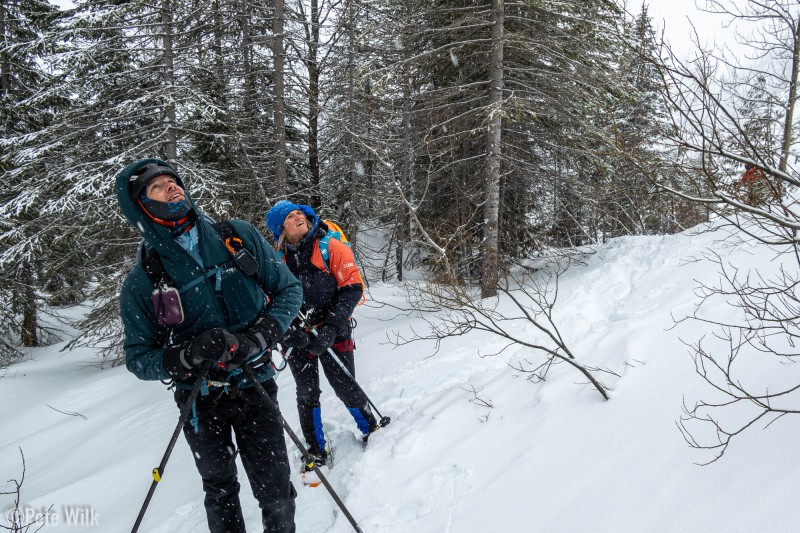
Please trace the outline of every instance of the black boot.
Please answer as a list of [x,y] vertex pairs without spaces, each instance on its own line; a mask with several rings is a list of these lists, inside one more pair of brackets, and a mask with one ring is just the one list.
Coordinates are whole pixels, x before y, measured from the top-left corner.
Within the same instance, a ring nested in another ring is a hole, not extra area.
[[366,446],[370,435],[376,431],[381,427],[378,421],[372,412],[372,411],[368,404],[360,409],[362,413],[367,421],[369,430],[367,434],[364,434],[363,439],[364,445]]

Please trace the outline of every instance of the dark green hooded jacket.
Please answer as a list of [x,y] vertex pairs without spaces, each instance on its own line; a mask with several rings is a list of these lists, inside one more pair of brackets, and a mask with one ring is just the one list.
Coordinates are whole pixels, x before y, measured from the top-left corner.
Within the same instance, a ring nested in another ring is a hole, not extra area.
[[[141,233],[146,244],[158,253],[166,273],[178,289],[211,272],[216,272],[180,295],[185,318],[182,323],[172,327],[171,345],[193,340],[200,333],[211,328],[225,328],[234,333],[247,329],[263,310],[285,331],[296,316],[302,303],[302,287],[259,232],[249,223],[237,220],[230,221],[244,247],[252,254],[259,266],[255,279],[245,275],[232,263],[230,254],[218,233],[192,202],[181,180],[177,179],[194,211],[199,235],[199,251],[205,265],[205,270],[174,240],[171,230],[152,221],[129,195],[129,179],[136,169],[153,162],[172,167],[159,159],[143,159],[130,164],[116,176],[116,188],[120,209],[125,216]],[[120,309],[125,335],[124,345],[127,369],[144,380],[167,380],[172,378],[162,364],[163,349],[167,346],[167,329],[157,325],[151,295],[155,286],[138,262],[126,278],[120,294]],[[275,375],[268,364],[257,371],[257,380],[262,381]],[[211,375],[212,379],[221,379],[223,375]],[[239,386],[250,385],[242,379]],[[218,275],[222,281],[217,291]]]

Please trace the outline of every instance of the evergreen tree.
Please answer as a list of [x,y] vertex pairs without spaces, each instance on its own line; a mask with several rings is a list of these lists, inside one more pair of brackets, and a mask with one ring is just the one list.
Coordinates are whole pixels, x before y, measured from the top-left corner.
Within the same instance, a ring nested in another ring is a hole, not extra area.
[[598,158],[585,148],[602,144],[604,134],[595,121],[616,86],[610,66],[617,8],[611,3],[574,1],[564,3],[532,2],[510,4],[505,7],[503,75],[503,99],[499,108],[491,103],[489,70],[491,46],[492,13],[490,2],[427,3],[429,8],[422,11],[428,29],[415,64],[424,77],[419,84],[423,88],[415,113],[425,145],[427,179],[422,181],[431,200],[425,204],[424,216],[442,242],[450,242],[460,276],[475,277],[483,257],[478,253],[484,234],[486,185],[485,130],[493,113],[502,115],[499,230],[500,253],[508,260],[523,257],[542,244],[564,245],[579,244],[585,240],[584,215],[585,194],[579,188],[597,168]]
[[659,173],[663,166],[663,154],[658,151],[661,138],[661,132],[666,126],[664,106],[661,96],[661,79],[654,62],[658,53],[656,39],[645,4],[640,13],[622,28],[624,41],[620,44],[619,76],[624,84],[608,110],[606,127],[613,141],[614,150],[598,170],[594,193],[596,216],[595,232],[603,239],[629,234],[643,234],[667,231],[669,225],[669,210],[664,202],[669,198],[655,186],[661,180]]
[[[2,127],[2,143],[0,149],[0,228],[0,325],[0,366],[9,363],[16,353],[13,347],[19,343],[25,346],[38,346],[41,342],[39,315],[45,304],[41,290],[48,282],[48,264],[57,258],[46,251],[58,232],[52,221],[42,215],[48,197],[37,187],[42,181],[43,165],[35,159],[40,147],[30,146],[29,136],[52,122],[59,111],[61,102],[38,92],[39,87],[52,81],[46,63],[56,46],[47,33],[59,16],[58,10],[46,1],[21,0],[0,2],[0,116]],[[28,149],[34,165],[25,164],[23,153]]]
[[[374,3],[352,0],[343,4],[337,14],[338,23],[342,28],[341,37],[331,43],[330,67],[322,84],[325,94],[325,111],[320,129],[322,182],[327,195],[326,210],[347,229],[349,238],[359,243],[359,231],[367,225],[381,229],[402,256],[403,228],[408,229],[408,220],[400,221],[404,209],[395,187],[397,181],[406,192],[415,161],[414,154],[419,144],[411,127],[410,108],[412,97],[411,66],[404,59],[413,52],[413,43],[420,20],[414,17],[413,0]],[[384,265],[389,263],[392,245],[379,249],[369,249],[364,242],[358,245],[359,253],[377,258],[381,254]],[[402,63],[400,76],[396,76],[390,65]],[[403,161],[394,169],[388,168],[385,163]],[[402,280],[402,267],[395,266],[397,277]],[[381,277],[385,280],[388,274],[385,267]]]
[[[115,5],[90,0],[79,3],[58,29],[67,50],[53,59],[54,68],[61,74],[57,82],[45,87],[41,93],[54,97],[68,94],[69,103],[50,125],[39,129],[30,141],[40,147],[34,158],[29,150],[22,164],[27,168],[44,167],[40,175],[46,178],[38,191],[46,198],[40,215],[56,221],[68,237],[68,253],[60,260],[61,270],[82,287],[91,288],[88,296],[97,305],[80,327],[85,332],[81,342],[111,341],[109,355],[119,341],[116,296],[119,284],[132,263],[138,237],[117,211],[113,177],[126,163],[142,157],[160,157],[176,164],[194,198],[211,199],[203,204],[212,213],[223,213],[230,206],[221,172],[214,163],[187,157],[203,130],[193,119],[197,110],[214,109],[214,99],[191,84],[197,79],[197,34],[193,30],[195,12],[189,2],[163,0],[155,5],[144,2],[131,2]],[[204,139],[219,134],[213,130]]]
[[738,105],[740,111],[742,131],[740,135],[731,139],[731,146],[735,152],[748,154],[757,153],[761,155],[768,164],[776,166],[780,164],[783,128],[782,127],[783,109],[778,99],[772,94],[767,85],[768,81],[765,75],[757,75],[745,84],[745,90]]

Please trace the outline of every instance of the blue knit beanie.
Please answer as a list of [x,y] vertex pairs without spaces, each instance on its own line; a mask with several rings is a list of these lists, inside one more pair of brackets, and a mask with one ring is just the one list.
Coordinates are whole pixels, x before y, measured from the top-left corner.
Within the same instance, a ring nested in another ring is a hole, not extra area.
[[272,232],[276,243],[283,230],[283,226],[285,219],[291,211],[300,210],[311,220],[311,229],[316,228],[319,220],[314,210],[310,206],[293,203],[287,200],[281,200],[274,205],[266,214],[265,220],[267,228]]

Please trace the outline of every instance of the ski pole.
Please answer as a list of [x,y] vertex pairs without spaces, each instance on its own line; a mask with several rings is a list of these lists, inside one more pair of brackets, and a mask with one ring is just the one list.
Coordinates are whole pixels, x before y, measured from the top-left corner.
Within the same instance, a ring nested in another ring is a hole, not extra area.
[[136,533],[141,523],[150,501],[155,490],[163,475],[164,470],[184,424],[188,420],[191,409],[201,388],[210,367],[211,361],[205,361],[201,366],[197,380],[195,382],[188,399],[182,407],[178,423],[173,433],[163,457],[158,467],[154,468],[152,472],[153,480],[133,527],[130,533]]
[[311,455],[302,443],[283,416],[277,404],[256,379],[252,369],[249,364],[244,364],[242,368],[246,377],[253,385],[256,390],[263,399],[266,406],[271,409],[280,422],[284,429],[303,456],[304,463],[316,473],[321,481],[357,533],[363,533],[354,518],[321,471],[316,464]]
[[[332,357],[333,359],[350,379],[357,388],[364,396],[369,404],[380,419],[379,424],[380,427],[385,427],[391,422],[391,418],[387,416],[383,416],[369,397],[346,366],[336,354],[330,346],[327,351]],[[298,316],[306,327],[307,327],[316,338],[319,334],[318,331],[308,322],[306,316],[299,312]]]

